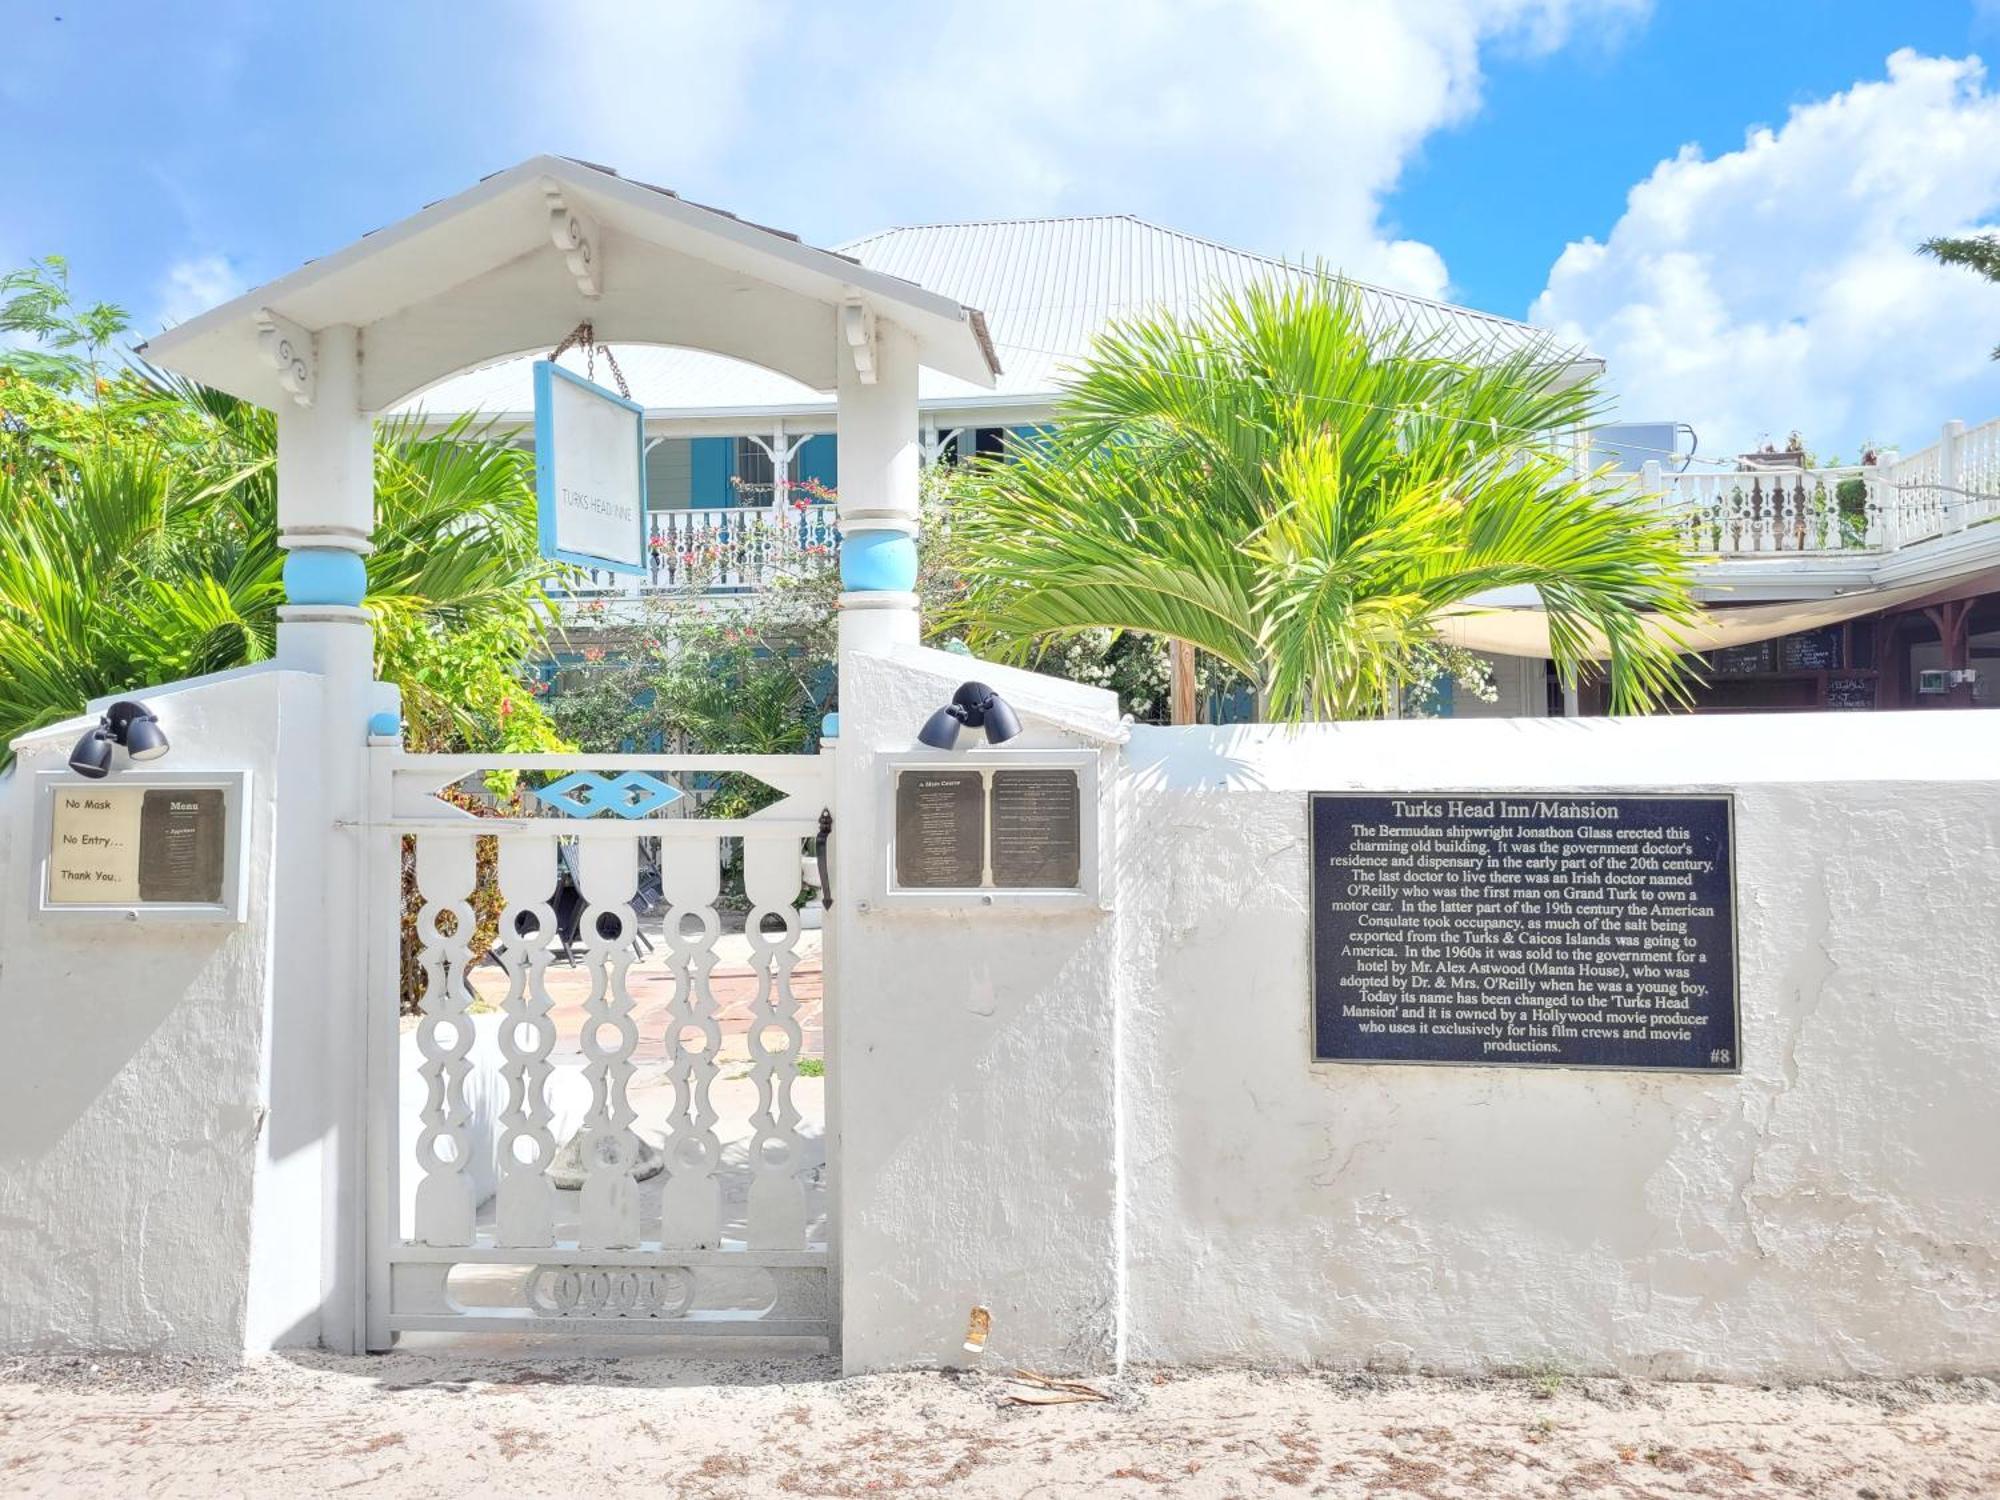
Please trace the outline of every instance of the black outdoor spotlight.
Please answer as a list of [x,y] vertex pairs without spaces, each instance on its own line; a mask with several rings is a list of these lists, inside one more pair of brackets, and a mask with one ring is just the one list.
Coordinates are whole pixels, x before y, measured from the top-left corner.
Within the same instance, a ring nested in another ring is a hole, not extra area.
[[101,723],[84,734],[76,744],[68,761],[69,768],[75,773],[88,779],[101,779],[108,774],[115,746],[108,729]]
[[109,773],[115,747],[123,746],[133,761],[149,761],[164,755],[170,747],[156,715],[144,704],[135,700],[121,700],[111,705],[96,725],[78,740],[69,760],[69,768],[77,774],[92,779],[101,779]]
[[988,743],[998,745],[1019,735],[1023,727],[1015,712],[994,690],[980,682],[965,682],[955,693],[951,704],[939,710],[928,719],[918,736],[919,742],[931,748],[949,750],[955,747],[960,727],[983,729]]

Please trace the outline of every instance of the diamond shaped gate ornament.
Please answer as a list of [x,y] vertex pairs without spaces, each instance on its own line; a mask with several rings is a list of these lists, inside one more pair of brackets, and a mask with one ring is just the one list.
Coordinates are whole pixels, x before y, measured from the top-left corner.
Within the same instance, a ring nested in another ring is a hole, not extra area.
[[635,770],[610,778],[587,772],[574,772],[540,789],[531,789],[532,796],[550,808],[567,816],[588,817],[607,810],[627,819],[642,818],[683,797],[680,790],[654,776]]

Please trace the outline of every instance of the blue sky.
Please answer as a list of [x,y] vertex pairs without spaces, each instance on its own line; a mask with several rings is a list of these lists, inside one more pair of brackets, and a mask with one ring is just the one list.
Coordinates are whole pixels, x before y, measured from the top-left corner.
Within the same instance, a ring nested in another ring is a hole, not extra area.
[[1984,354],[2000,336],[2000,291],[1913,260],[1915,240],[2000,217],[2000,103],[1973,57],[2000,49],[1996,0],[1161,0],[937,0],[853,8],[784,0],[721,4],[530,3],[282,5],[216,0],[197,8],[80,0],[15,1],[0,84],[0,139],[11,147],[13,210],[0,218],[0,262],[55,251],[71,256],[80,291],[125,302],[146,329],[277,273],[539,149],[586,156],[827,244],[900,221],[1124,210],[1254,249],[1324,258],[1366,276],[1559,327],[1604,354],[1628,415],[1695,420],[1710,452],[1799,425],[1822,451],[1928,440],[1940,420],[2000,415],[2000,381]]

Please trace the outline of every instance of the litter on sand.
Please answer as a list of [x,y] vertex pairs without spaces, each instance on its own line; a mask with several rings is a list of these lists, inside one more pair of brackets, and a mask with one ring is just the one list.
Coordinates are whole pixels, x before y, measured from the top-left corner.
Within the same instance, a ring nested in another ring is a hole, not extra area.
[[1109,1401],[1107,1393],[1085,1382],[1055,1379],[1024,1369],[1017,1371],[1012,1378],[1017,1388],[1006,1391],[1000,1398],[1002,1404],[1037,1406]]

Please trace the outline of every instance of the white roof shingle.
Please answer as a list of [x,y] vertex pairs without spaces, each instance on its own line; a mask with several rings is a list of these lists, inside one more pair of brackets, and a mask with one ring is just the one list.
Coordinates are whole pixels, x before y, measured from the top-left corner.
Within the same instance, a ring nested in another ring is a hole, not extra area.
[[[1066,370],[1085,358],[1106,324],[1167,309],[1194,313],[1216,294],[1282,276],[1310,276],[1318,273],[1120,214],[911,226],[891,229],[836,247],[872,271],[906,280],[983,312],[1002,370],[991,390],[927,369],[921,376],[921,401],[1026,401],[1054,396]],[[773,372],[695,350],[613,345],[636,401],[659,413],[832,407],[828,396]],[[1454,353],[1512,352],[1548,341],[1548,333],[1521,322],[1357,282],[1364,315],[1372,327],[1402,326]],[[516,358],[442,382],[412,404],[435,414],[475,410],[522,415],[530,409],[528,360]],[[1566,356],[1571,363],[1590,357],[1577,349]]]

